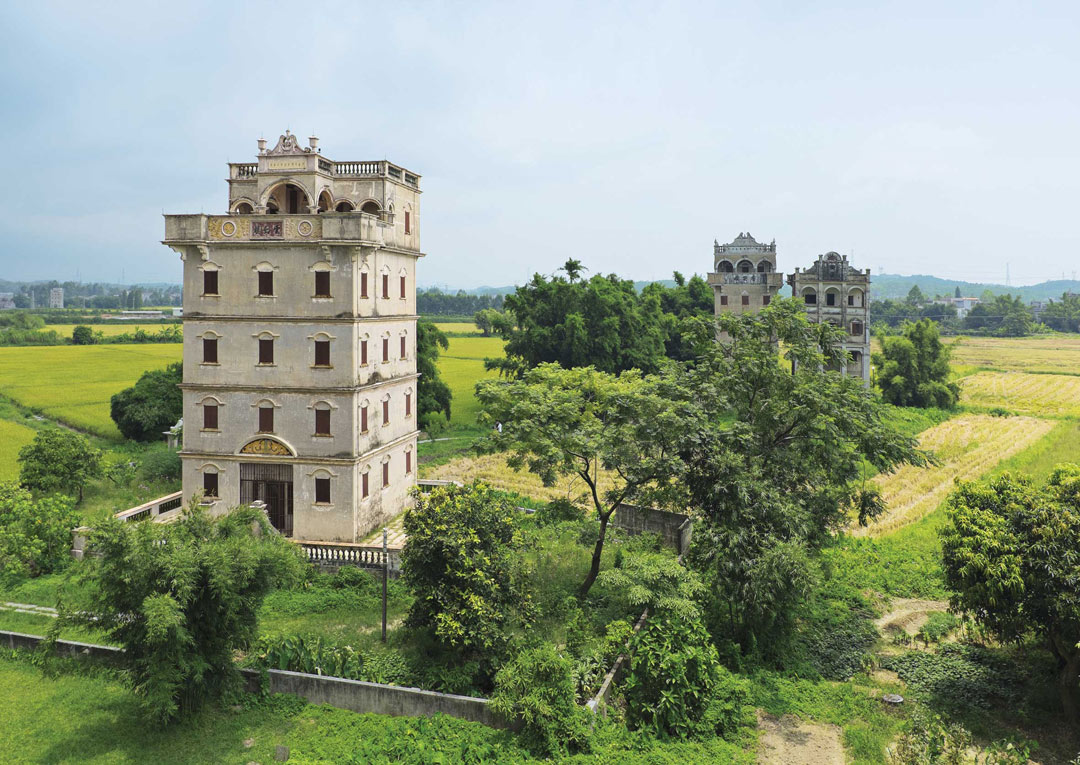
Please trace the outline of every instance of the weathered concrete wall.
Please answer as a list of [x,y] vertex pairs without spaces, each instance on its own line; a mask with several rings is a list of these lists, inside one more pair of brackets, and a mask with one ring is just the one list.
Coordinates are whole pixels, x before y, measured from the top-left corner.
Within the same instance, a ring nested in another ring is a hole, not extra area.
[[[115,660],[123,652],[121,648],[82,643],[77,641],[57,640],[55,646],[55,652],[60,655],[76,657],[84,657],[89,656],[111,660]],[[40,636],[8,631],[0,631],[0,643],[10,649],[36,650],[38,646],[44,638]]]
[[691,521],[686,514],[676,513],[624,504],[618,507],[612,520],[612,525],[634,534],[646,532],[659,534],[664,544],[671,546],[681,556],[689,547]]

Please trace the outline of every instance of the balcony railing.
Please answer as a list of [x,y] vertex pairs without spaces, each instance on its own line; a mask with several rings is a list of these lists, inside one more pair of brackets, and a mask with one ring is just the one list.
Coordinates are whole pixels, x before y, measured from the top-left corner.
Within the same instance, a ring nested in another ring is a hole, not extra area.
[[380,162],[347,162],[345,163],[335,163],[333,172],[337,175],[380,175]]
[[249,164],[241,164],[233,165],[235,172],[235,178],[240,179],[253,179],[257,176],[258,168],[257,163],[253,163]]
[[782,280],[782,275],[776,272],[752,272],[748,273],[710,273],[708,276],[708,283],[713,284],[763,284],[778,283]]
[[[383,569],[383,551],[381,546],[366,546],[352,543],[293,540],[304,552],[309,562],[316,565],[333,566],[350,566],[373,569]],[[387,564],[389,572],[394,573],[400,570],[400,550],[390,549],[387,553]]]
[[147,519],[153,519],[177,510],[182,506],[182,491],[178,491],[143,504],[115,514],[116,519],[125,522],[132,522]]

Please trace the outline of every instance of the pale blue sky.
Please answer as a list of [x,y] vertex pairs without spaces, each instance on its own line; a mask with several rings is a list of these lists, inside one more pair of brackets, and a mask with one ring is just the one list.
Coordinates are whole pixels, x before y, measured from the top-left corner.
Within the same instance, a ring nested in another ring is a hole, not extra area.
[[780,267],[787,271],[832,248],[850,254],[858,267],[1001,282],[1008,262],[1014,283],[1035,282],[1080,270],[1080,4],[971,2],[545,3],[8,3],[0,11],[0,102],[5,130],[7,182],[0,186],[0,278],[179,281],[179,258],[163,246],[161,212],[224,212],[226,162],[252,160],[260,134],[273,141],[287,126],[303,138],[318,134],[324,154],[336,160],[389,159],[423,175],[421,284],[473,286],[515,283],[577,257],[591,269],[643,280],[709,270],[713,237],[728,241],[742,230],[778,243]]

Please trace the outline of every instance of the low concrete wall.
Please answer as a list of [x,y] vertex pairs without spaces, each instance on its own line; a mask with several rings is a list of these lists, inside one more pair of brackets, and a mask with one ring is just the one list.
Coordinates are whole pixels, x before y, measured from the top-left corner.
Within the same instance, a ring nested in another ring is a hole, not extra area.
[[[439,713],[496,727],[508,727],[490,711],[488,699],[439,693],[420,689],[379,684],[354,680],[271,669],[267,671],[270,693],[283,693],[299,696],[314,704],[324,704],[361,713],[373,713],[394,716],[428,716]],[[256,670],[244,669],[248,690],[258,690],[260,673]]]
[[659,534],[664,544],[674,548],[679,555],[684,554],[689,547],[692,520],[686,514],[670,512],[651,508],[622,504],[617,507],[611,523],[616,527],[634,534],[646,532]]
[[[429,716],[439,713],[500,728],[509,727],[491,712],[487,699],[439,693],[420,689],[378,684],[347,679],[278,670],[268,670],[269,692],[296,695],[314,704],[324,704],[361,713],[372,713],[396,716]],[[57,640],[55,649],[58,654],[77,657],[90,656],[115,660],[124,652],[120,648],[81,643],[76,641]],[[0,644],[12,649],[35,650],[44,638],[40,636],[0,630]],[[253,669],[241,669],[247,688],[251,692],[259,692],[261,672]]]

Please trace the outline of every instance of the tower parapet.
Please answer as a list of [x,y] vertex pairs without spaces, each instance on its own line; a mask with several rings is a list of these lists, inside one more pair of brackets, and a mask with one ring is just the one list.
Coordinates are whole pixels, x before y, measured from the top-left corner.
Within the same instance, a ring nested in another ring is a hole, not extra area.
[[776,270],[776,241],[767,244],[757,242],[749,232],[741,233],[729,244],[720,244],[714,239],[714,271],[708,274],[708,282],[714,289],[714,311],[717,316],[722,312],[739,313],[755,312],[769,303],[774,295],[778,294],[783,285],[783,275]]

